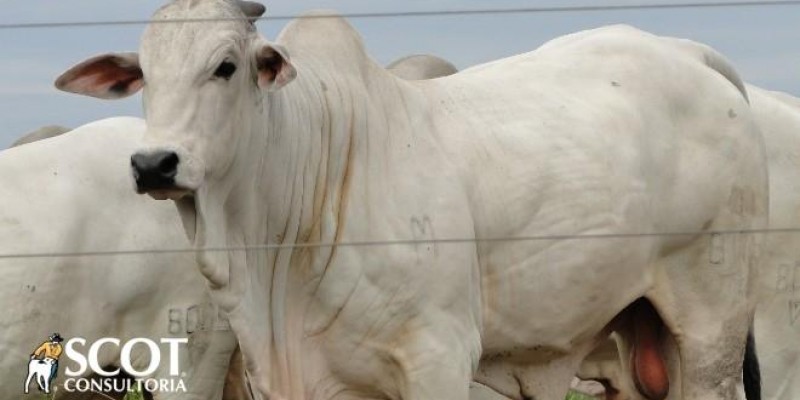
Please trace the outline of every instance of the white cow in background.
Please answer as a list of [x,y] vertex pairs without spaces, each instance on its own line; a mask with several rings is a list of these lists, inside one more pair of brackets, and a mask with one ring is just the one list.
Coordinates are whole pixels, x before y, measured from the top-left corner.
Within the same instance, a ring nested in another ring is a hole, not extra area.
[[53,137],[58,136],[71,130],[70,129],[62,126],[56,125],[49,125],[40,128],[21,137],[14,142],[13,142],[11,147],[16,147],[21,145],[26,144]]
[[[763,400],[800,400],[800,231],[783,233],[771,233],[765,253],[767,257],[760,278],[760,300],[756,308],[755,327],[756,346],[760,361],[763,386]],[[768,153],[770,185],[770,227],[775,229],[790,228],[797,229],[800,225],[800,99],[782,93],[770,92],[749,85],[751,103],[756,119],[764,134]]]
[[458,72],[457,68],[449,62],[441,58],[435,56],[422,54],[410,55],[399,59],[391,63],[386,67],[388,71],[401,78],[411,80],[431,79],[451,75]]
[[[156,12],[155,19],[221,18],[226,21],[210,25],[181,22],[148,25],[139,54],[105,54],[74,67],[56,82],[61,89],[106,98],[124,97],[144,88],[148,145],[132,156],[138,191],[176,200],[187,233],[197,248],[352,242],[382,240],[554,236],[551,240],[423,243],[389,246],[333,246],[197,252],[215,302],[227,311],[245,357],[252,384],[261,394],[293,399],[467,399],[472,379],[505,397],[562,400],[582,358],[608,333],[608,324],[620,314],[631,323],[621,328],[637,350],[634,360],[638,382],[656,399],[666,396],[668,368],[677,380],[673,395],[688,400],[741,399],[741,358],[754,302],[750,271],[759,261],[759,236],[686,234],[627,237],[630,233],[701,232],[763,228],[766,224],[767,182],[763,144],[750,114],[741,81],[723,58],[704,46],[653,36],[630,28],[614,27],[575,34],[550,42],[534,52],[480,66],[446,78],[413,82],[397,79],[369,59],[357,33],[344,21],[334,17],[298,19],[283,30],[276,45],[265,41],[243,17],[257,18],[265,9],[251,2],[175,1]],[[656,336],[649,323],[662,320],[673,341],[666,360],[655,358]]]
[[[180,363],[188,393],[156,394],[156,399],[220,399],[228,363],[236,343],[224,319],[217,318],[217,309],[212,305],[192,253],[26,258],[0,258],[0,328],[0,347],[4,355],[0,361],[0,399],[25,399],[22,388],[31,351],[51,332],[58,331],[68,340],[72,337],[84,337],[90,342],[101,337],[134,338],[189,337],[189,344],[181,349]],[[130,166],[125,159],[144,132],[144,121],[134,118],[113,118],[86,125],[64,135],[0,152],[0,254],[22,254],[176,248],[189,246],[173,206],[129,195],[131,183],[125,176]],[[119,349],[105,345],[100,354],[101,366],[119,365]],[[140,354],[142,345],[134,353],[134,366],[141,371],[149,360]],[[63,382],[66,367],[75,368],[62,354],[57,382]],[[164,361],[152,377],[167,377],[169,363]],[[69,395],[60,387],[56,398],[69,399]]]

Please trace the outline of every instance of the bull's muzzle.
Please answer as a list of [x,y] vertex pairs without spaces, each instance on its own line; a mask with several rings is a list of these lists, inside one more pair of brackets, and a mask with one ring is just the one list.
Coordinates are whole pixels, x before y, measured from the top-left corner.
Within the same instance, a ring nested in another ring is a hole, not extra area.
[[135,181],[136,187],[138,193],[146,193],[154,191],[176,189],[175,178],[177,174],[179,159],[178,155],[172,151],[159,151],[148,153],[140,153],[134,154],[131,158],[132,173]]

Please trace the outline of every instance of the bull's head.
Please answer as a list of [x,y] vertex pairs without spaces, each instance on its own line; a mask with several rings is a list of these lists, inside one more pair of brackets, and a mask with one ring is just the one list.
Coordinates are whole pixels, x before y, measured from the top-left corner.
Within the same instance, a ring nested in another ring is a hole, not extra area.
[[261,107],[263,92],[279,89],[294,79],[296,73],[284,48],[267,42],[257,34],[253,22],[266,11],[261,4],[244,1],[204,0],[179,0],[158,10],[143,35],[139,53],[122,53],[106,54],[91,58],[70,69],[57,79],[56,86],[62,90],[107,99],[124,98],[143,89],[145,114],[147,122],[146,146],[131,156],[131,166],[138,193],[147,193],[158,199],[179,199],[198,190],[210,181],[224,177],[231,168],[237,148],[249,146],[246,136],[251,130],[253,116],[263,112]]

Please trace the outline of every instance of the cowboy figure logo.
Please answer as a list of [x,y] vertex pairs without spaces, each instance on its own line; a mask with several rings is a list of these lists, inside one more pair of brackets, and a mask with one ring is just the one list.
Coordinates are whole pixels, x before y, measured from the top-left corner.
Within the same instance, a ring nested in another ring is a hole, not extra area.
[[50,393],[50,385],[57,375],[58,367],[58,360],[63,351],[62,343],[64,339],[57,333],[53,333],[50,337],[35,350],[31,355],[28,366],[28,372],[25,384],[25,394],[29,393],[29,388],[31,380],[35,378],[35,380],[40,390],[48,394]]

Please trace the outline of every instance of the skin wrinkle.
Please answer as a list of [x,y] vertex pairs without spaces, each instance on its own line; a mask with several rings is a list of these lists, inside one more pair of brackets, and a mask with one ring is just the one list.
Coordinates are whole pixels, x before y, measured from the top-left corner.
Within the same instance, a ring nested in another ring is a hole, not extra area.
[[[312,229],[317,231],[320,238],[322,234],[321,229],[325,207],[328,203],[329,187],[329,175],[331,168],[331,159],[329,155],[332,151],[333,142],[329,139],[332,134],[332,127],[330,123],[330,106],[328,98],[324,93],[316,91],[317,96],[318,102],[317,106],[324,116],[322,125],[319,133],[321,149],[327,149],[327,151],[321,151],[318,162],[318,175],[316,181],[314,195],[314,213],[315,217],[312,221]],[[328,92],[327,85],[325,85],[324,80],[310,69],[300,71],[301,75],[306,73],[310,75],[309,81],[318,80],[322,86],[324,84]],[[318,188],[321,183],[322,187]]]
[[[357,342],[362,343],[368,342],[366,339],[372,335],[373,330],[380,322],[377,318],[366,331],[362,336],[362,338]],[[394,290],[389,298],[383,302],[387,304],[391,304],[393,299],[399,294],[401,290],[406,288],[406,285],[401,285]],[[389,321],[385,321],[381,326],[383,326],[389,323]]]
[[[322,216],[321,211],[327,198],[327,188],[326,184],[327,176],[327,163],[323,156],[318,158],[316,165],[316,178],[314,186],[312,217],[312,221],[310,230],[309,241],[314,240],[320,241],[321,236],[321,222]],[[320,134],[314,137],[320,149],[327,148],[326,142],[327,137],[325,133],[327,130],[324,123],[320,130]],[[326,105],[323,104],[325,96],[321,93],[317,98],[319,109],[327,109]],[[320,85],[324,86],[324,82],[320,80]]]
[[[353,152],[354,132],[353,125],[355,120],[354,115],[354,106],[351,117],[351,123],[349,133],[348,149],[346,155],[346,163],[342,188],[339,193],[339,204],[336,210],[336,231],[334,236],[333,243],[340,242],[340,237],[344,224],[342,221],[346,212],[343,212],[347,205],[347,196],[349,192],[351,169],[352,161],[351,156]],[[332,261],[336,255],[337,246],[332,246],[332,250],[330,255],[319,279],[317,286],[314,290],[315,295],[323,283]],[[317,333],[321,333],[328,329],[335,321],[349,300],[356,288],[359,281],[357,281],[347,298],[338,310],[335,311],[334,315],[322,330]],[[358,279],[364,274],[361,271]]]
[[[274,330],[272,334],[277,348],[288,349],[288,342],[286,336],[286,320],[287,296],[289,271],[294,251],[281,253],[286,254],[288,261],[275,266],[276,276],[272,283],[273,312],[273,318],[279,321],[278,325],[285,328]],[[298,221],[298,223],[288,223],[284,232],[284,238],[290,238],[295,241],[300,232],[300,220],[296,213],[302,213],[302,200],[303,188],[301,187],[298,192],[300,201],[288,203],[295,205],[290,207],[290,211],[287,221]],[[284,351],[279,354],[283,368],[280,368],[281,380],[285,382],[293,382],[288,374],[291,368],[289,351]],[[290,172],[285,176],[295,178],[289,180],[291,184],[289,198],[293,199],[298,198],[296,194],[297,186],[297,180],[303,178],[293,173],[304,160],[300,159],[290,167]],[[297,150],[299,138],[295,137],[294,144]],[[274,101],[269,104],[278,104]],[[281,96],[278,94],[272,98]]]
[[[279,344],[277,344],[277,347],[281,347],[281,345]],[[290,378],[283,378],[284,381],[287,381],[285,380]],[[297,115],[299,114],[294,114]],[[331,133],[333,132],[328,132]],[[327,196],[326,197],[327,199]],[[287,371],[288,373],[288,370]]]

